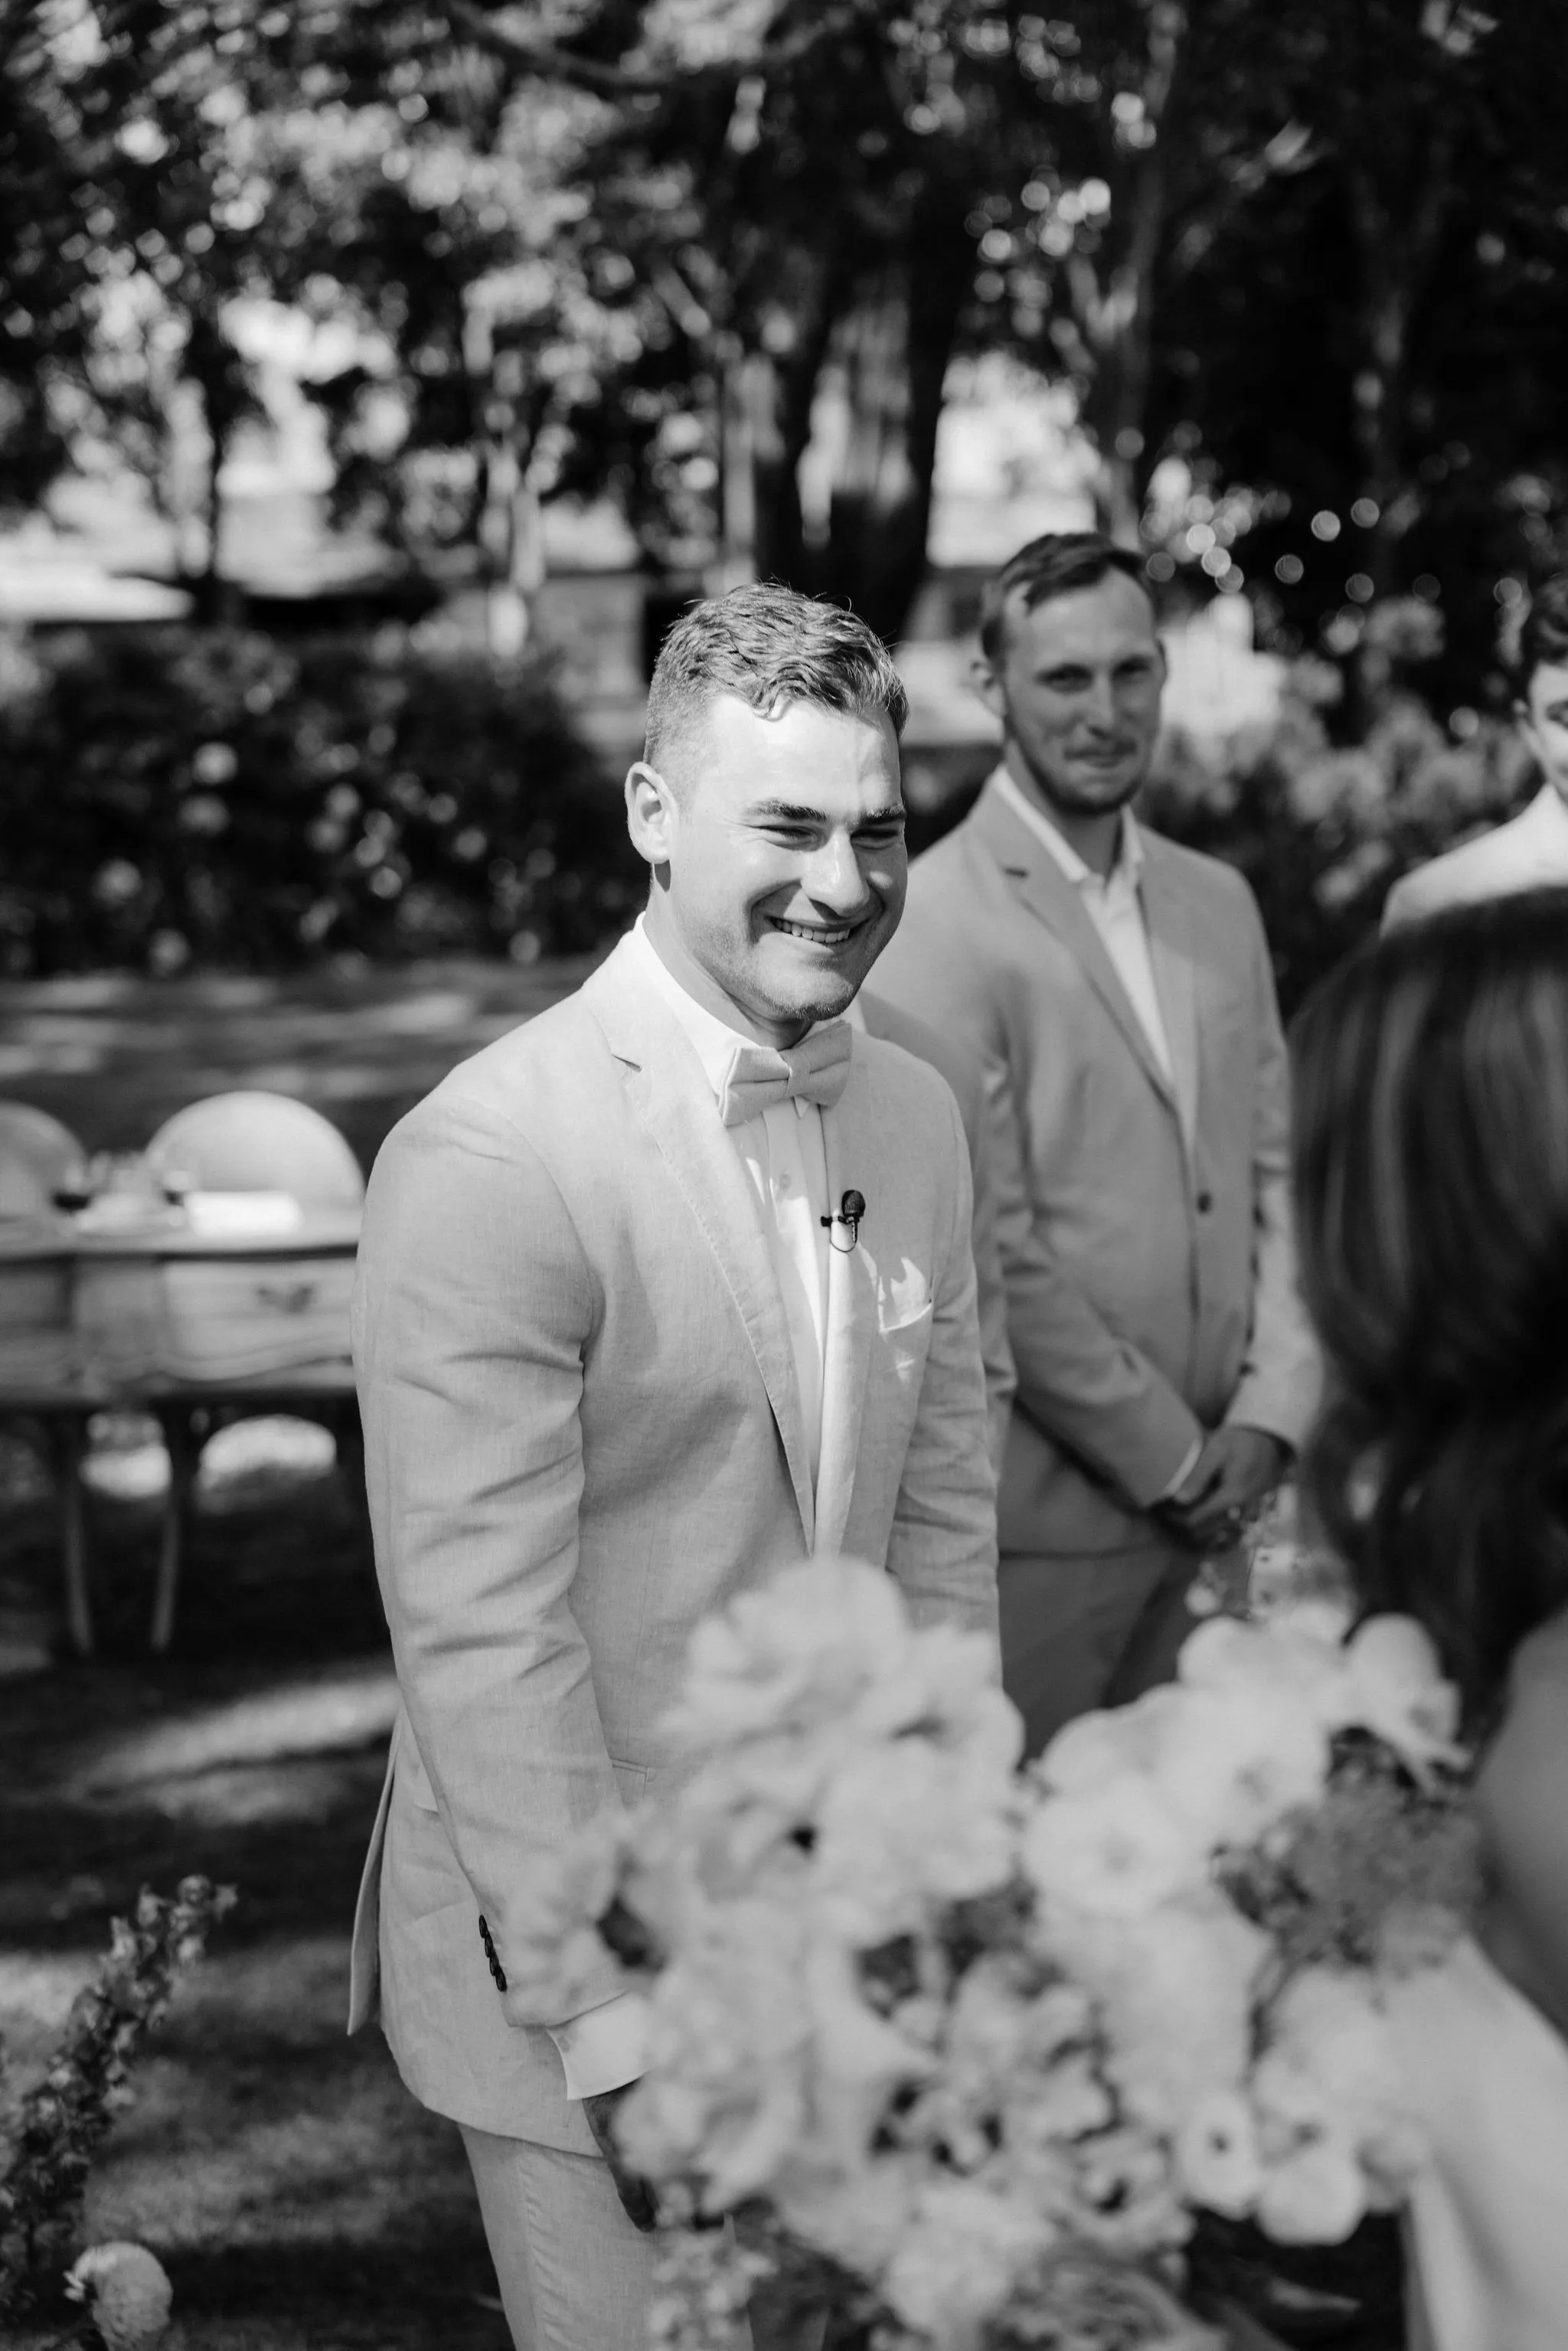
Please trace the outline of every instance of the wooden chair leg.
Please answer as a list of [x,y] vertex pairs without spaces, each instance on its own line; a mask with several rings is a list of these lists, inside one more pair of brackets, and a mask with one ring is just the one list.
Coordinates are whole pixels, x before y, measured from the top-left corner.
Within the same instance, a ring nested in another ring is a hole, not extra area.
[[191,1496],[200,1458],[201,1440],[193,1411],[171,1410],[159,1416],[171,1465],[170,1481],[163,1510],[150,1643],[153,1655],[166,1654],[172,1639],[180,1577],[188,1531]]
[[82,1464],[86,1447],[87,1420],[77,1413],[51,1416],[48,1426],[48,1450],[59,1498],[61,1515],[61,1560],[67,1624],[72,1650],[80,1657],[93,1655],[95,1647],[89,1573],[87,1515]]

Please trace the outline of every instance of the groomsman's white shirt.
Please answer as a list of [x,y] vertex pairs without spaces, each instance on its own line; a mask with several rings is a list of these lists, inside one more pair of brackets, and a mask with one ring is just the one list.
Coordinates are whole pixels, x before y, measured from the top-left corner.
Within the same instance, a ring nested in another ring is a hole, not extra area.
[[[755,1189],[781,1297],[801,1397],[813,1487],[818,1475],[825,1354],[829,1236],[820,1220],[829,1210],[826,1155],[821,1108],[797,1097],[776,1105],[728,1130],[733,1146]],[[574,2019],[551,2032],[563,2064],[568,2097],[581,2098],[623,2085],[643,2070],[646,2011],[643,1995],[630,1991]],[[689,995],[662,962],[639,916],[632,936],[650,987],[663,998],[695,1049],[718,1106],[734,1054],[755,1041],[725,1023]]]
[[992,778],[995,789],[1038,838],[1075,888],[1107,951],[1162,1072],[1169,1081],[1173,1073],[1168,1040],[1156,987],[1147,929],[1139,886],[1145,854],[1132,811],[1124,808],[1116,861],[1108,875],[1101,877],[1085,862],[1040,808],[1024,793],[1005,766]]
[[[1160,1069],[1169,1081],[1173,1074],[1168,1039],[1158,995],[1139,883],[1145,854],[1132,810],[1124,808],[1116,861],[1107,877],[1095,873],[1047,816],[1020,789],[1004,766],[993,775],[994,788],[1037,837],[1074,887],[1103,941]],[[1202,1438],[1193,1442],[1160,1499],[1175,1497],[1189,1478],[1202,1453]]]

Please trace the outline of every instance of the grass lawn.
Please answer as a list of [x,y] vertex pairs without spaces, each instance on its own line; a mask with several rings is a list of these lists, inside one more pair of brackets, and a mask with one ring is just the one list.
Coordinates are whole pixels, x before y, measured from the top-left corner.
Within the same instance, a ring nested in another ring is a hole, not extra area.
[[[308,1430],[262,1424],[235,1433],[204,1491],[175,1656],[155,1663],[136,1656],[155,1535],[156,1448],[137,1441],[104,1458],[93,1500],[106,1639],[101,1661],[0,1683],[0,2027],[11,2063],[0,2102],[22,2090],[107,1941],[109,1921],[146,1883],[164,1891],[193,1869],[237,1885],[242,1900],[180,1992],[93,2177],[86,2235],[141,2239],[166,2262],[186,2346],[237,2351],[506,2351],[507,2339],[455,2129],[423,2113],[402,2088],[380,2034],[344,2035],[349,1926],[384,1755],[393,1686],[372,1574],[336,1477]],[[52,1510],[11,1454],[0,1509],[0,1589],[35,1588],[52,1564]]]

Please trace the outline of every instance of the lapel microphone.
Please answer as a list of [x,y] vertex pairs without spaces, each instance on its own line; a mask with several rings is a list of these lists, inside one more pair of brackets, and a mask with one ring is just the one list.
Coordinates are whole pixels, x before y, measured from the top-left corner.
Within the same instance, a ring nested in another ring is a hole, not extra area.
[[866,1203],[863,1194],[852,1187],[842,1192],[840,1214],[821,1217],[820,1224],[829,1231],[831,1246],[837,1249],[842,1247],[833,1237],[832,1228],[836,1224],[847,1228],[849,1237],[847,1253],[853,1250],[858,1242],[858,1226],[866,1214]]

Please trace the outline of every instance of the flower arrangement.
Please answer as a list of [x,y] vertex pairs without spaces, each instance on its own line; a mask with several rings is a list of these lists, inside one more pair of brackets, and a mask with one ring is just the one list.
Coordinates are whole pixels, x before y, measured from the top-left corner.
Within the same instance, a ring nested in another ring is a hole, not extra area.
[[[789,2276],[858,2314],[879,2346],[1116,2351],[1218,2342],[1183,2301],[1183,2251],[1201,2213],[1248,2222],[1285,2243],[1337,2242],[1369,2211],[1396,2206],[1419,2153],[1384,2043],[1381,1993],[1390,1973],[1439,1953],[1463,1908],[1468,1855],[1455,1697],[1413,1622],[1381,1617],[1351,1631],[1344,1609],[1313,1598],[1250,1623],[1216,1615],[1190,1636],[1175,1685],[1068,1726],[1036,1766],[1019,1771],[1019,1727],[977,1636],[910,1626],[893,1580],[855,1562],[818,1561],[790,1571],[699,1629],[672,1735],[685,1761],[668,1802],[605,1817],[550,1867],[523,1967],[535,1995],[565,2014],[608,1946],[649,2001],[648,2066],[618,2118],[622,2154],[656,2186],[668,2230],[657,2327],[671,2351],[715,2351],[758,2280]],[[683,2230],[727,2215],[737,2228]]]
[[[177,1976],[202,1957],[209,1933],[235,1905],[235,1891],[191,1876],[169,1899],[142,1889],[131,1917],[113,1920],[110,1951],[75,2002],[42,2078],[22,2098],[8,2152],[0,2147],[0,2318],[16,2315],[42,2298],[46,2278],[61,2260],[77,2231],[92,2156],[131,2095],[129,2076],[146,2039],[166,2015]],[[95,2302],[99,2329],[113,2350],[134,2351],[156,2339],[168,2317],[162,2270],[144,2248],[116,2245],[89,2249],[69,2275],[68,2293]]]

